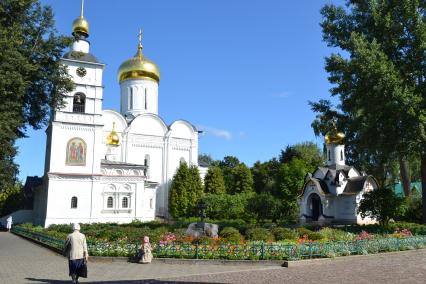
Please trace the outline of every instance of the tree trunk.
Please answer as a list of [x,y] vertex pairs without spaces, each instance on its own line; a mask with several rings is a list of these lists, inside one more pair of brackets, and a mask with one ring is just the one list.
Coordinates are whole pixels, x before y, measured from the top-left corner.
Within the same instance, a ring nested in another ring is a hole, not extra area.
[[403,187],[404,194],[406,197],[411,195],[411,180],[409,168],[409,162],[408,162],[406,157],[404,156],[400,156],[399,159],[399,165],[401,182]]
[[422,212],[422,217],[423,223],[425,223],[426,225],[426,152],[423,152],[421,155],[421,169],[422,187],[422,205],[423,203]]

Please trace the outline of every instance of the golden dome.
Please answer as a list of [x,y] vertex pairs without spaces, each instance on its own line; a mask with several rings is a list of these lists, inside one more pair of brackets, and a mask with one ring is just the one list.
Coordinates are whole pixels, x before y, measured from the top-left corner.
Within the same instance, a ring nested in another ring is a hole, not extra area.
[[339,132],[337,129],[336,123],[337,122],[333,121],[333,130],[329,131],[325,136],[325,140],[326,144],[344,144],[344,141],[345,135],[343,132]]
[[138,50],[135,56],[124,62],[120,66],[118,72],[118,78],[119,82],[131,79],[148,79],[156,81],[158,83],[160,79],[160,71],[158,66],[154,63],[145,57],[142,53],[142,49],[143,47],[141,43],[141,31],[139,37],[139,41]]
[[81,16],[73,21],[73,26],[72,24],[73,30],[73,35],[82,35],[87,38],[89,35],[89,24],[87,20],[83,17]]
[[108,136],[107,135],[107,139],[106,144],[109,145],[119,145],[120,140],[119,136],[115,130],[115,122],[113,122],[113,126],[112,130]]

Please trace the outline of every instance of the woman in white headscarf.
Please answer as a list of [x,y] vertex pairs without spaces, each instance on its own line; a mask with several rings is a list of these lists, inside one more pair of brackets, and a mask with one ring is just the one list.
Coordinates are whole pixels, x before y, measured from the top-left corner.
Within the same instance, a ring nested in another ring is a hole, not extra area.
[[11,215],[7,218],[6,223],[6,227],[9,232],[10,232],[13,222],[12,216]]
[[80,225],[74,222],[73,227],[74,232],[68,235],[67,239],[64,246],[64,254],[68,257],[69,263],[69,274],[72,278],[73,283],[79,283],[78,280],[79,276],[86,277],[88,275],[80,275],[84,267],[88,267],[86,265],[88,258],[88,254],[86,238],[84,234],[80,233]]
[[152,249],[151,245],[149,241],[149,237],[147,236],[145,236],[143,240],[142,248],[143,254],[142,259],[142,263],[151,263],[153,257],[152,253]]

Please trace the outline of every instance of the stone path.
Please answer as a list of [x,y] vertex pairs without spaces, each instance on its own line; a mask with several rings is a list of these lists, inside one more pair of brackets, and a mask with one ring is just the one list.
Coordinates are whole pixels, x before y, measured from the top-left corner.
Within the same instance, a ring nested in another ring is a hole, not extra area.
[[[89,279],[82,279],[81,283],[215,283],[355,283],[426,283],[426,250],[404,252],[362,256],[347,257],[309,262],[288,268],[265,266],[231,265],[199,265],[155,263],[147,265],[115,262],[111,263],[89,263]],[[0,283],[70,283],[67,273],[67,264],[66,259],[46,249],[6,232],[0,232]]]

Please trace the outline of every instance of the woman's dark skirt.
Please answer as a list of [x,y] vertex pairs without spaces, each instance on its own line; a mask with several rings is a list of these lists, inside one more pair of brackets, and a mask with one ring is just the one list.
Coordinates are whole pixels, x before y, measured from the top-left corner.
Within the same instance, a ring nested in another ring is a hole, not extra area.
[[74,260],[69,260],[69,276],[74,275],[80,274],[79,273],[84,265],[84,259],[76,259]]

